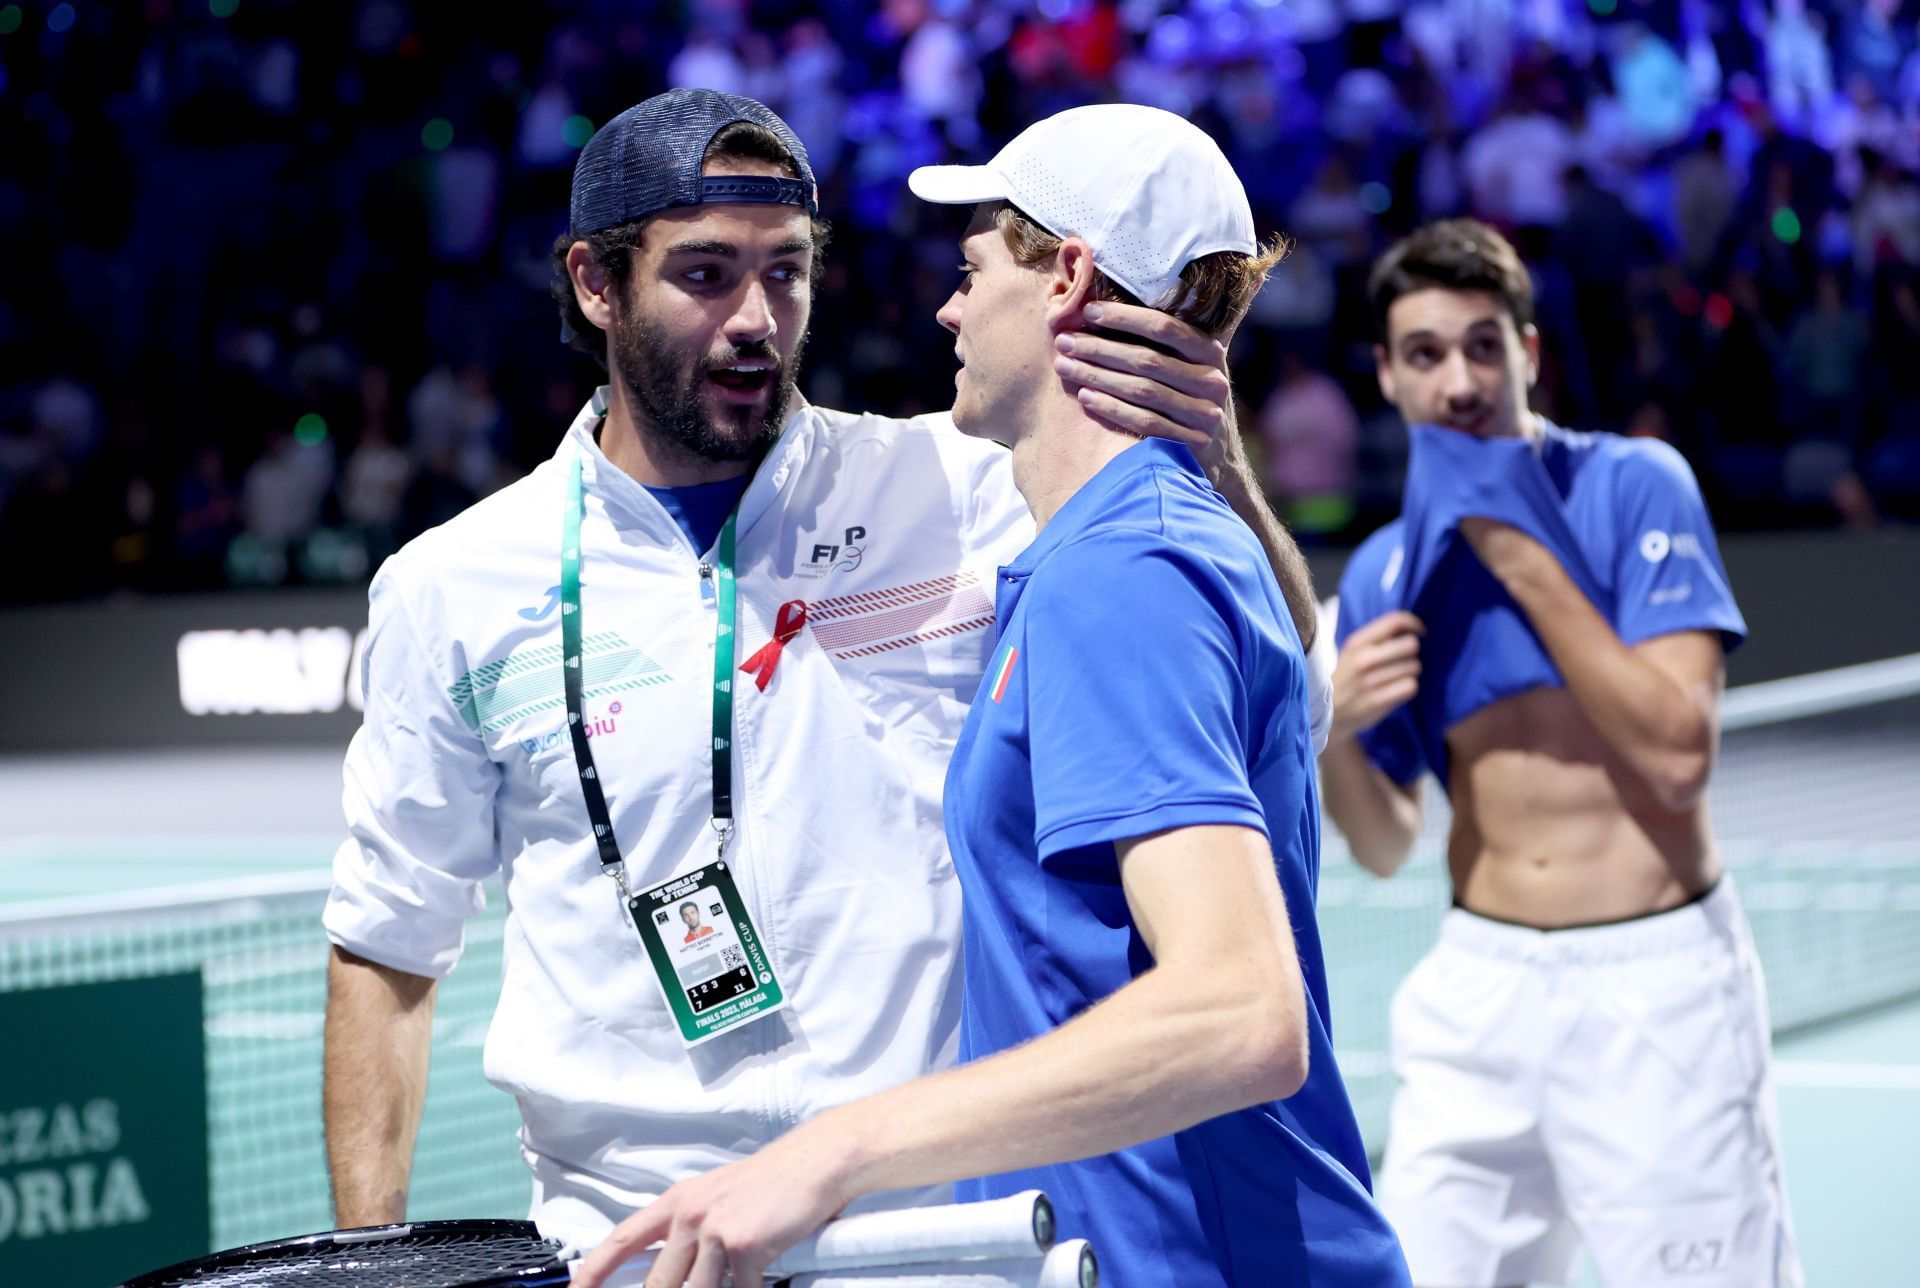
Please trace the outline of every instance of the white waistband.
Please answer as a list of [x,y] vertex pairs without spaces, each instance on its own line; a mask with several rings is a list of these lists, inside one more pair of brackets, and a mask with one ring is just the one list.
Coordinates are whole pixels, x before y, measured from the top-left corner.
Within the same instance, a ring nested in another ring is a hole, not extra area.
[[1745,939],[1745,919],[1730,876],[1723,875],[1713,888],[1697,900],[1669,911],[1614,924],[1554,930],[1540,930],[1494,920],[1457,907],[1445,913],[1440,932],[1441,944],[1482,955],[1517,961],[1593,963],[1640,959],[1697,948],[1705,943]]

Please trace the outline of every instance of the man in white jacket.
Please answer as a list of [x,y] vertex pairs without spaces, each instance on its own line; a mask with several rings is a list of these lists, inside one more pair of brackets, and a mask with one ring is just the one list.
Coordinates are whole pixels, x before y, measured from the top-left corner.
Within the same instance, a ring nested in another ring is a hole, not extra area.
[[[957,434],[946,416],[901,420],[811,407],[794,390],[821,230],[805,150],[760,103],[705,91],[673,91],[630,109],[589,142],[575,170],[563,307],[576,337],[597,331],[612,379],[578,415],[550,461],[388,560],[372,585],[364,725],[346,760],[348,826],[324,923],[335,946],[329,981],[325,1107],[337,1216],[342,1226],[401,1220],[424,1085],[434,986],[454,965],[483,881],[503,870],[509,904],[502,996],[486,1044],[487,1077],[519,1100],[536,1219],[548,1233],[585,1243],[677,1181],[740,1158],[817,1112],[952,1062],[959,1011],[959,896],[940,823],[944,767],[992,643],[994,575],[1033,535],[1004,450]],[[1221,345],[1160,314],[1114,309],[1109,325],[1160,347],[1086,336],[1074,357],[1089,409],[1120,428],[1193,442],[1274,560],[1294,615],[1311,632],[1312,597],[1298,552],[1265,510],[1231,433]],[[686,945],[672,910],[691,897],[720,933]],[[939,1190],[875,1196],[875,1206],[939,1199]]]

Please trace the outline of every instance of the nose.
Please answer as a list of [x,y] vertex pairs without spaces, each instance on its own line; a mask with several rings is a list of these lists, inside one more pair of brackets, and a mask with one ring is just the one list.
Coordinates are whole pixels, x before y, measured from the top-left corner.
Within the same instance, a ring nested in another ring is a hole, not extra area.
[[727,339],[736,346],[743,346],[768,340],[775,334],[777,327],[764,284],[756,279],[749,279],[745,286],[743,295],[735,309],[724,325],[723,331]]
[[962,295],[957,289],[936,313],[936,320],[946,329],[954,334],[959,335],[963,300]]
[[1456,409],[1470,407],[1479,400],[1479,389],[1474,379],[1470,364],[1462,351],[1456,349],[1448,354],[1441,368],[1439,389],[1449,406]]

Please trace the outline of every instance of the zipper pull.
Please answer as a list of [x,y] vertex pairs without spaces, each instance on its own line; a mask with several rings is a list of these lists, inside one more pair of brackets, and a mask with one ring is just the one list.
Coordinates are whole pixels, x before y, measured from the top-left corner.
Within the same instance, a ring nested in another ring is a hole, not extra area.
[[702,561],[698,566],[698,572],[699,578],[703,581],[710,580],[714,570],[712,565]]

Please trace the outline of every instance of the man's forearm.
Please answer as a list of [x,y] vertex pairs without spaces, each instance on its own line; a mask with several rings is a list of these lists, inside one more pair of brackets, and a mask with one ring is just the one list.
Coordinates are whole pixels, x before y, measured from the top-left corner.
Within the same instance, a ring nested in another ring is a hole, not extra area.
[[1355,860],[1378,877],[1392,876],[1407,859],[1419,829],[1421,812],[1417,783],[1412,789],[1402,789],[1373,765],[1353,735],[1335,735],[1320,758],[1322,798],[1325,809],[1346,840]]
[[344,1228],[404,1221],[411,1160],[425,1094],[436,982],[369,962],[335,948],[329,964],[325,1040],[323,1098],[326,1143],[337,1225]]
[[1261,542],[1278,581],[1303,647],[1311,647],[1318,627],[1317,602],[1307,559],[1268,502],[1243,454],[1238,456],[1221,469],[1218,490]]
[[1228,1111],[1292,1094],[1306,1074],[1271,1037],[1262,1037],[1263,1022],[1227,989],[1190,988],[1177,974],[1154,969],[1061,1028],[1001,1055],[923,1079],[827,1112],[797,1130],[816,1134],[844,1169],[841,1180],[851,1194],[932,1184],[1090,1157],[1162,1137]]
[[1610,748],[1624,760],[1670,809],[1690,807],[1703,789],[1713,761],[1717,736],[1710,709],[1711,695],[1692,692],[1684,684],[1629,648],[1553,557],[1541,547],[1540,554],[1500,577],[1527,615],[1580,708]]

